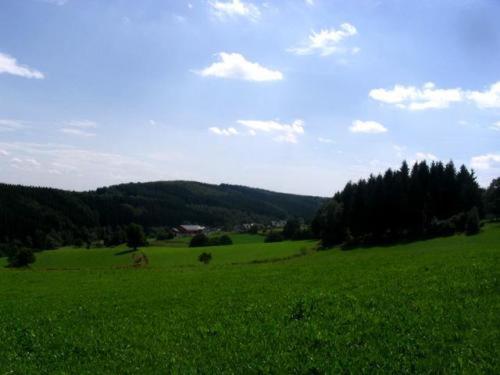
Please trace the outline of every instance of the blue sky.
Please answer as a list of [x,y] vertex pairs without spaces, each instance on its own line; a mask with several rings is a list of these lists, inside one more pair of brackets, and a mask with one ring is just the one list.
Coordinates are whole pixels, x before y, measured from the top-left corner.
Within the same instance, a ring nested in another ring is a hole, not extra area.
[[399,166],[402,160],[451,160],[474,168],[483,187],[500,172],[500,1],[492,0],[344,0],[285,0],[279,1],[207,0],[171,1],[157,0],[1,0],[0,5],[0,181],[83,190],[121,182],[182,179],[219,183],[234,183],[288,192],[330,196],[348,181]]

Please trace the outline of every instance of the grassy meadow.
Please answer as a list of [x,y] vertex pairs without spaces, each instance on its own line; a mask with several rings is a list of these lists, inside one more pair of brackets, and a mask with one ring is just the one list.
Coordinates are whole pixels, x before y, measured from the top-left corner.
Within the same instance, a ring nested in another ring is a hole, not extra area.
[[[500,373],[500,295],[499,282],[500,224],[490,224],[477,236],[458,236],[370,249],[314,251],[316,244],[311,241],[263,243],[263,236],[233,235],[233,246],[190,249],[185,241],[158,243],[143,249],[149,259],[149,267],[135,269],[131,267],[131,253],[124,247],[91,250],[67,248],[37,254],[37,260],[28,271],[4,268],[5,259],[0,260],[0,374],[193,373],[430,373]],[[203,251],[212,252],[213,260],[208,266],[198,262],[197,256]]]

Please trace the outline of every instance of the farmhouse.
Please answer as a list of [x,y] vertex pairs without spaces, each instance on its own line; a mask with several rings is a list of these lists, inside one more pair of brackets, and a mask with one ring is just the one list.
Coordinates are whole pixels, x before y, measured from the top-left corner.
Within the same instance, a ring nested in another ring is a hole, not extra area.
[[191,235],[191,236],[202,233],[205,229],[205,227],[198,225],[181,225],[174,229],[174,233],[181,235]]

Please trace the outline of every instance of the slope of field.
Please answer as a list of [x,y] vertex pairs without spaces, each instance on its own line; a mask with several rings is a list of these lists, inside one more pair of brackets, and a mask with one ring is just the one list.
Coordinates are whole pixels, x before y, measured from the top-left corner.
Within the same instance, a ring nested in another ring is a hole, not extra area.
[[[292,257],[304,246],[313,247],[314,243],[239,244],[222,248],[210,248],[215,260],[207,267],[192,259],[202,249],[149,248],[144,251],[150,256],[150,267],[145,269],[116,268],[118,256],[99,250],[62,250],[40,254],[31,271],[0,269],[0,373],[205,373],[333,373],[337,372],[372,373],[420,373],[437,372],[466,373],[496,373],[500,372],[499,353],[500,302],[499,277],[500,225],[487,226],[481,234],[472,237],[458,236],[387,247],[341,251],[337,249]],[[63,268],[80,263],[79,270]],[[259,259],[264,263],[251,263]]]

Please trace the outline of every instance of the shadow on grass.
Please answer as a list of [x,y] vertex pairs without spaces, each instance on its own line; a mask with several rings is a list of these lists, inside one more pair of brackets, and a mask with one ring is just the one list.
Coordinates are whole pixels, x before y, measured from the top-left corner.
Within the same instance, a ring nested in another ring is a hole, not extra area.
[[118,256],[132,253],[136,251],[135,249],[128,249],[121,251],[114,254],[116,256]]

